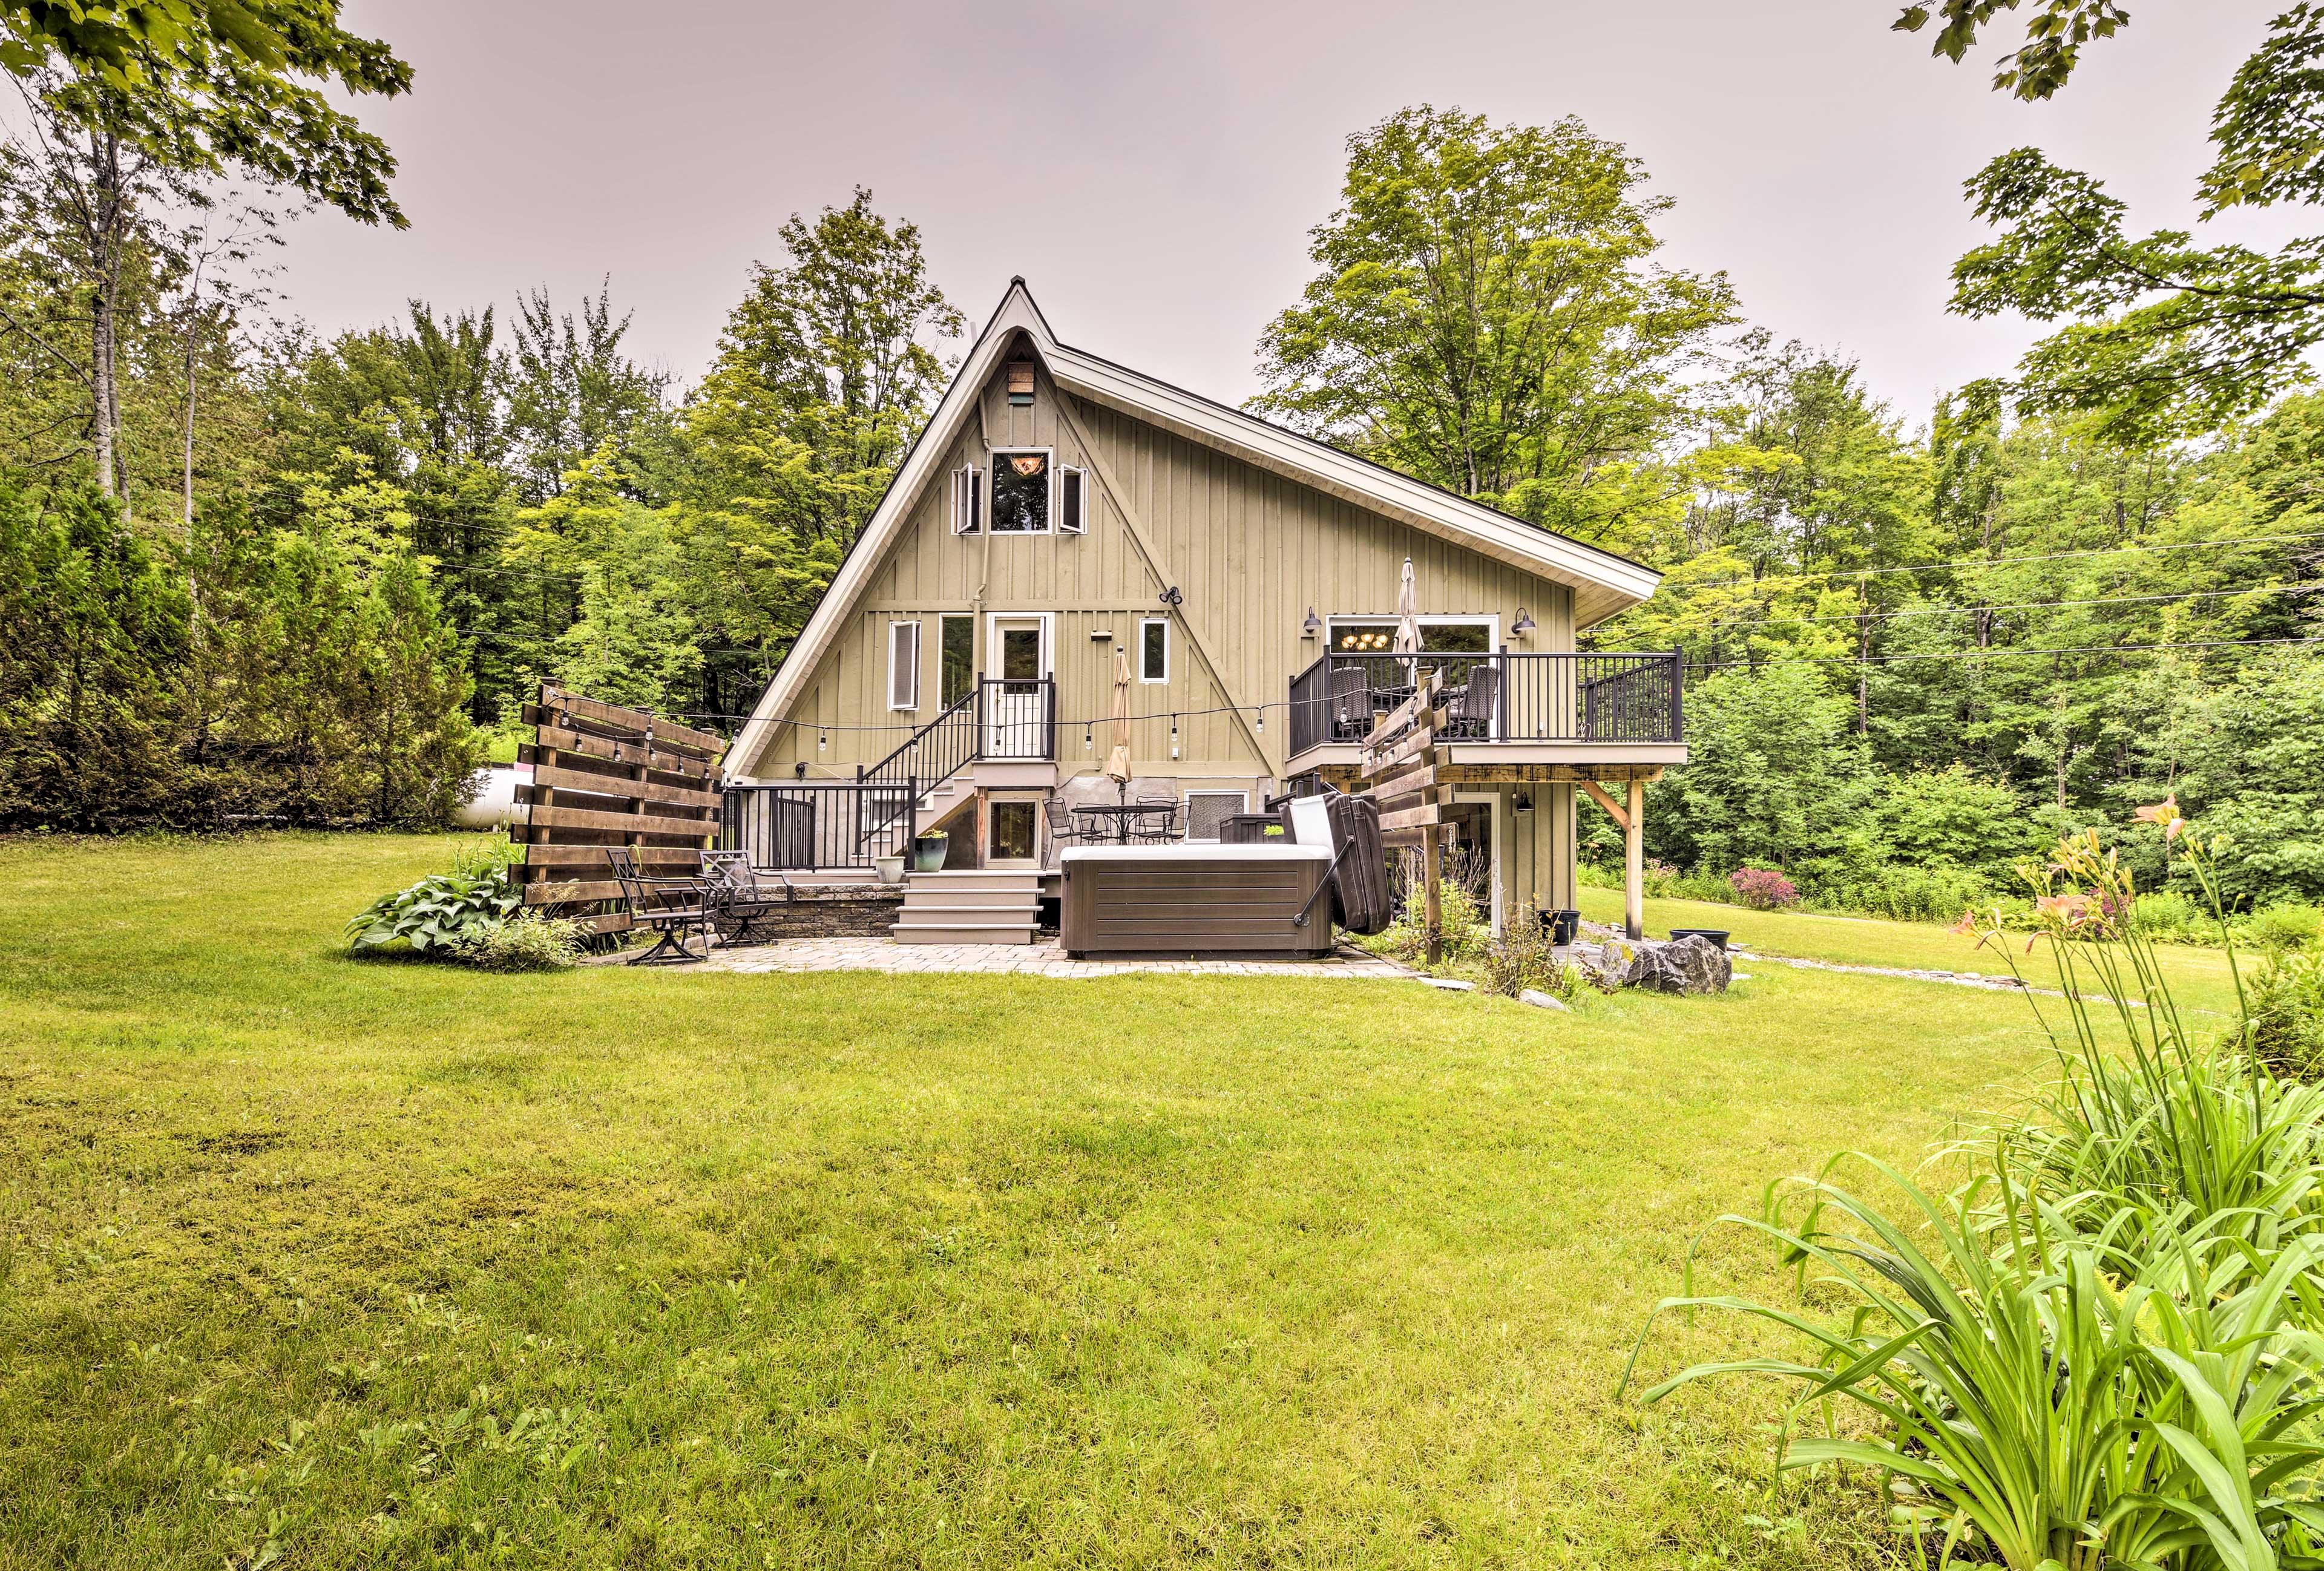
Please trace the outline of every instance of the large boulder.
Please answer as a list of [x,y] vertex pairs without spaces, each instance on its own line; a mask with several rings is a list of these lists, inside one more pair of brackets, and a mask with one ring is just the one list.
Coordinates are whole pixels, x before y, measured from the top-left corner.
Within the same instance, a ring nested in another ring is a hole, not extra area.
[[1691,935],[1669,943],[1642,939],[1630,947],[1633,952],[1625,980],[1628,984],[1666,993],[1690,995],[1724,992],[1732,979],[1731,961],[1720,947],[1700,936]]

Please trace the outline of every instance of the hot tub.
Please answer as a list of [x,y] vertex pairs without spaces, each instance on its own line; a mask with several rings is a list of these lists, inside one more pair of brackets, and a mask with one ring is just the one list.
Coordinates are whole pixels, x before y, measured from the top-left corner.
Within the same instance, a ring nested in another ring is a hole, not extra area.
[[1168,845],[1070,847],[1061,852],[1063,947],[1071,954],[1168,956],[1225,954],[1285,958],[1322,956],[1333,948],[1331,895],[1323,890],[1333,856],[1326,846],[1274,843],[1253,845]]

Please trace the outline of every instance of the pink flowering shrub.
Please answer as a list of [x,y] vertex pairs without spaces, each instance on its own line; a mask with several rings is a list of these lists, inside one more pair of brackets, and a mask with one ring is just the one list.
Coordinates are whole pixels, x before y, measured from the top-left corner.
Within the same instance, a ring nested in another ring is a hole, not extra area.
[[1800,897],[1797,887],[1787,878],[1775,871],[1746,866],[1737,869],[1729,875],[1729,883],[1738,902],[1751,909],[1766,910],[1783,909],[1798,903]]

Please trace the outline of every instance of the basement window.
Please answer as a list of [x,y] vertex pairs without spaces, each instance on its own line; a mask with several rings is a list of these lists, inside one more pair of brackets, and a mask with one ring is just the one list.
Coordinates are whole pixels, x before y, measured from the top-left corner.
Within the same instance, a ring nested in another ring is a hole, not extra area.
[[995,450],[991,456],[992,491],[991,528],[994,533],[1040,534],[1050,532],[1051,505],[1051,456],[1047,450]]

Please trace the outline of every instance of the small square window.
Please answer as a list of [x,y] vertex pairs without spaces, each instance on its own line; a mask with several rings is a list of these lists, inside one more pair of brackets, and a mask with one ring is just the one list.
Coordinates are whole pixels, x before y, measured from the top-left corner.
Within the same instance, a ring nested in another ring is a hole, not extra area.
[[1139,642],[1141,680],[1150,683],[1167,682],[1169,676],[1169,639],[1170,624],[1167,619],[1147,619],[1140,622]]
[[1051,467],[1047,451],[994,451],[991,456],[992,487],[991,528],[993,532],[1045,533],[1050,530]]
[[997,861],[1026,861],[1035,857],[1038,826],[1038,803],[1023,799],[1000,799],[990,802],[988,859]]

